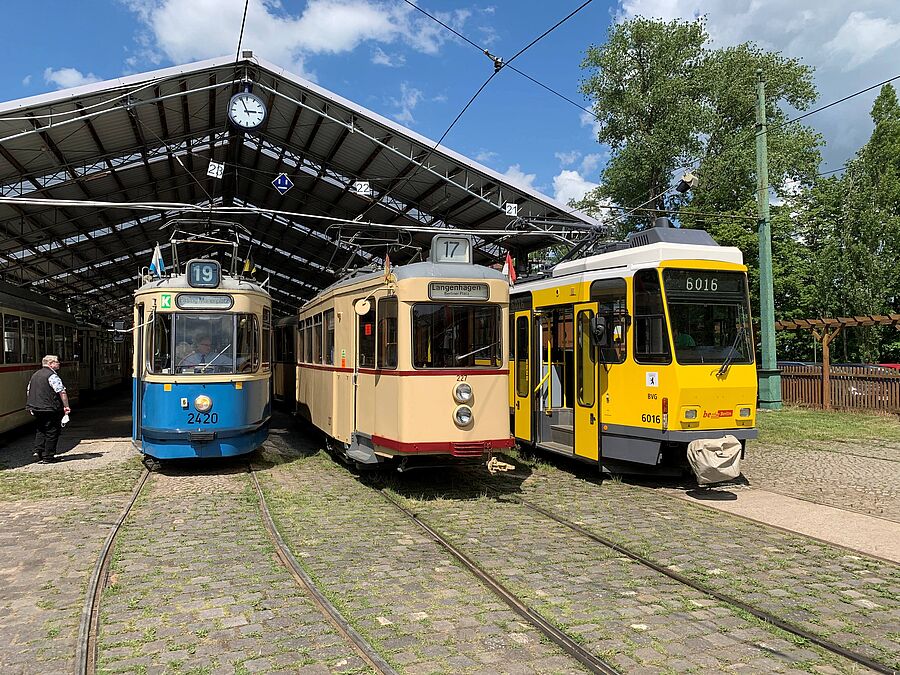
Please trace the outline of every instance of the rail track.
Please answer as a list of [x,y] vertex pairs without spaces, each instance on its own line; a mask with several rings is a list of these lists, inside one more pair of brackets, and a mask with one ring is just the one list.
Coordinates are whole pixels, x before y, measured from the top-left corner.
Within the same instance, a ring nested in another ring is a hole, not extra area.
[[749,614],[766,623],[776,627],[783,631],[871,670],[888,675],[896,675],[898,670],[826,639],[734,597],[728,595],[657,563],[609,539],[587,529],[541,506],[516,496],[500,493],[491,485],[479,480],[479,485],[498,499],[510,500],[563,526],[590,540],[609,548],[641,565],[732,607]]
[[477,564],[437,531],[411,511],[394,499],[383,489],[377,490],[387,502],[400,511],[428,534],[470,571],[490,590],[494,593],[517,614],[557,645],[566,653],[583,665],[591,672],[605,675],[618,674],[618,670],[583,647],[569,635],[556,627],[535,610],[523,602],[499,581]]
[[[382,675],[397,675],[396,671],[349,624],[318,589],[296,560],[276,528],[253,466],[249,465],[247,469],[257,494],[260,515],[268,536],[275,547],[277,557],[297,584],[309,597],[318,610],[335,630],[371,670]],[[109,577],[109,567],[117,536],[148,481],[151,471],[145,467],[134,487],[129,499],[110,531],[99,554],[89,581],[76,644],[76,675],[93,675],[97,670],[98,642],[101,598]]]

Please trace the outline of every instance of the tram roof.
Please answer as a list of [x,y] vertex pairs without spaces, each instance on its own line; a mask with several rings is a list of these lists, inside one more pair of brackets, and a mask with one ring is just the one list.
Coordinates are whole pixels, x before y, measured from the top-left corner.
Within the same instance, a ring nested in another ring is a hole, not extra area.
[[[244,251],[251,246],[259,280],[268,276],[276,312],[288,313],[342,276],[344,269],[382,258],[385,247],[357,246],[391,238],[397,242],[390,254],[393,264],[402,264],[427,251],[432,234],[448,227],[474,231],[476,262],[497,263],[508,248],[523,253],[566,240],[573,241],[600,223],[398,124],[260,58],[219,58],[91,84],[0,104],[0,196],[20,201],[0,203],[0,268],[4,281],[46,294],[68,303],[72,310],[105,322],[127,317],[141,267],[146,266],[158,241],[169,265],[168,232],[159,230],[170,217],[201,214],[211,206],[238,208],[231,216],[216,211],[214,218],[234,218],[250,231],[241,235]],[[248,76],[255,92],[267,103],[268,116],[259,130],[242,135],[226,125],[226,106]],[[282,197],[270,182],[284,172],[296,185]],[[210,159],[227,165],[223,179],[207,177]],[[517,216],[506,215],[508,204],[516,204]],[[356,182],[369,181],[370,195]],[[70,200],[45,205],[41,200]]]

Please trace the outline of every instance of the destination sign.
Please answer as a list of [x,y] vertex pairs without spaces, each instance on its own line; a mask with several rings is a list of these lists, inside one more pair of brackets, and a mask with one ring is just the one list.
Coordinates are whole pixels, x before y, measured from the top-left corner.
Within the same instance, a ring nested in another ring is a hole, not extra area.
[[677,295],[682,297],[700,295],[708,297],[713,296],[738,296],[742,298],[745,294],[745,275],[741,272],[736,272],[705,270],[677,270],[667,269],[663,274],[667,296]]
[[481,300],[489,300],[489,289],[488,284],[483,283],[465,282],[430,282],[428,288],[429,299],[436,300],[460,299]]
[[229,310],[233,305],[233,299],[231,295],[217,294],[207,294],[181,293],[176,296],[176,305],[179,309],[188,310]]

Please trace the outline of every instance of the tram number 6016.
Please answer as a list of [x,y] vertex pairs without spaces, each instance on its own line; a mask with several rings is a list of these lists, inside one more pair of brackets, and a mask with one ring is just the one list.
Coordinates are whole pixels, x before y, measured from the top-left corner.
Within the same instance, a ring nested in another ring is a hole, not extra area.
[[188,413],[188,424],[216,424],[218,421],[218,416],[216,412],[210,413]]
[[712,291],[714,292],[718,290],[718,281],[716,278],[702,277],[692,278],[687,276],[685,289],[688,291]]
[[646,423],[657,424],[661,424],[661,416],[654,414],[642,414],[641,418],[642,422]]

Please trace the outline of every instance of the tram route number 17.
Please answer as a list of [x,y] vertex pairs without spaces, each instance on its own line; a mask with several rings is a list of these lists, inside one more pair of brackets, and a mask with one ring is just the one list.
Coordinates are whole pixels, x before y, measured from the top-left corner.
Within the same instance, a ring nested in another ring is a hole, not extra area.
[[189,413],[187,424],[191,425],[194,424],[216,424],[218,421],[218,416],[216,412],[210,413],[208,412],[204,413]]

